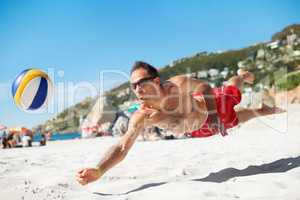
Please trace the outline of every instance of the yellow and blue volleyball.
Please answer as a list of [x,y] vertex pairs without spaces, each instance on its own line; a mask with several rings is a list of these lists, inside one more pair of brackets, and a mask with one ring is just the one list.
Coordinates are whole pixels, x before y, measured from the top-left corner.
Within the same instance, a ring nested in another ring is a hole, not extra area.
[[52,88],[52,83],[47,74],[39,69],[26,69],[19,74],[15,79],[12,85],[12,93],[14,101],[18,107],[22,108],[21,109],[30,111],[39,109],[46,106],[47,103],[51,96]]

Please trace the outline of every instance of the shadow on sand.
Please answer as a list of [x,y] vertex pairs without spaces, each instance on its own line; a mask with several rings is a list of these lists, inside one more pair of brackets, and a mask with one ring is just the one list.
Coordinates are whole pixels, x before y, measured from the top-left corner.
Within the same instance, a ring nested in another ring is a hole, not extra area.
[[168,183],[166,182],[161,182],[157,183],[151,183],[143,185],[137,188],[124,193],[112,194],[108,193],[104,193],[94,192],[94,194],[105,196],[109,196],[114,195],[118,196],[119,195],[124,195],[139,191],[147,189],[153,187],[159,186]]
[[271,173],[282,173],[290,170],[300,166],[300,156],[296,157],[288,158],[278,160],[273,162],[260,165],[252,165],[240,170],[235,168],[227,168],[215,173],[211,173],[206,177],[198,179],[192,179],[192,181],[213,182],[219,183],[227,181],[232,178],[239,177]]
[[[286,158],[278,160],[273,162],[260,165],[257,165],[249,166],[246,168],[241,170],[234,168],[227,168],[215,173],[211,173],[206,177],[198,179],[193,179],[190,181],[212,182],[219,183],[227,181],[232,178],[239,177],[256,175],[260,174],[275,173],[282,173],[298,167],[300,166],[300,156],[297,157],[287,158]],[[163,185],[170,182],[161,182],[157,183],[153,183],[145,184],[137,188],[124,193],[118,193],[114,194],[106,193],[94,192],[94,195],[95,194],[103,196],[113,196],[126,195],[135,192],[147,189],[153,187],[155,187]]]

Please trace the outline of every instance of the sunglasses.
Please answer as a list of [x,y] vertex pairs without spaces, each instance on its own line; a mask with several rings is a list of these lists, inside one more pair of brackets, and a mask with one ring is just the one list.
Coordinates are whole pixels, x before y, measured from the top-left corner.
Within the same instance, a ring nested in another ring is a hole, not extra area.
[[149,83],[151,81],[155,78],[157,77],[145,77],[147,78],[143,78],[138,81],[135,83],[131,83],[132,90],[133,88],[135,90],[138,85],[141,87],[145,84]]

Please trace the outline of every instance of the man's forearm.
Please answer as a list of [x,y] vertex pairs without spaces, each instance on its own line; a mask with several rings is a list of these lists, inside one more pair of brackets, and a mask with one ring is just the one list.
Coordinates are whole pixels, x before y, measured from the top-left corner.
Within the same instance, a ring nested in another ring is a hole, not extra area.
[[117,144],[112,146],[106,153],[103,158],[99,163],[97,166],[100,175],[102,175],[108,170],[123,160],[133,145],[135,141],[138,136],[141,129],[144,128],[145,123],[144,125],[145,114],[139,111],[136,111],[132,116],[129,122],[127,132],[125,133]]
[[117,144],[112,146],[106,153],[102,159],[98,164],[97,167],[102,176],[102,174],[103,174],[117,164],[124,159],[127,153],[127,151],[125,151],[119,143]]
[[141,128],[141,126],[136,127],[131,124],[129,124],[129,126],[128,130],[118,143],[114,145],[107,151],[102,159],[97,166],[98,169],[101,175],[124,159],[129,151],[138,135],[139,131]]

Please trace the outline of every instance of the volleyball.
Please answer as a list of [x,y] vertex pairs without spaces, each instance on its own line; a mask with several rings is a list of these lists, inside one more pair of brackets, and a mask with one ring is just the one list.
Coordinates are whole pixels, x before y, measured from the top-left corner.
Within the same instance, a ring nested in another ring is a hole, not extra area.
[[12,85],[12,94],[15,104],[20,108],[27,111],[33,111],[42,108],[46,107],[47,103],[50,99],[52,95],[52,87],[53,89],[52,83],[50,79],[46,73],[38,69],[26,69],[19,74],[15,79]]

